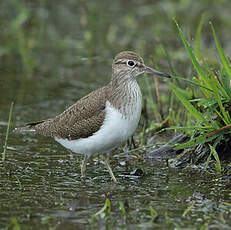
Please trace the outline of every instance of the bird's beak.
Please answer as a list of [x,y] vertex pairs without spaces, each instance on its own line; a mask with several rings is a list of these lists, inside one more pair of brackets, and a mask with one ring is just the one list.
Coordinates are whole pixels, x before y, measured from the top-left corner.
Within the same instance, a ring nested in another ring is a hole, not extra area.
[[170,76],[169,74],[158,71],[150,67],[146,66],[144,68],[145,73],[150,74],[158,75],[164,77],[171,78],[171,74]]

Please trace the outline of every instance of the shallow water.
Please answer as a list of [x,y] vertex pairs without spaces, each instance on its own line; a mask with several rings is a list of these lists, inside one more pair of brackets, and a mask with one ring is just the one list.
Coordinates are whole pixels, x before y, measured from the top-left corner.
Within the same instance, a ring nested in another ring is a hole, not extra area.
[[[93,159],[87,167],[87,180],[83,182],[80,176],[80,164],[83,157],[70,153],[52,139],[31,134],[23,135],[11,131],[8,142],[8,149],[5,162],[1,163],[0,172],[1,177],[0,184],[0,228],[7,229],[16,219],[22,229],[47,229],[51,227],[58,229],[66,228],[71,229],[156,229],[170,229],[174,228],[197,229],[201,226],[215,226],[210,229],[227,229],[231,226],[230,209],[231,194],[229,184],[218,176],[209,174],[198,169],[182,169],[168,168],[164,162],[150,162],[136,156],[142,152],[122,155],[112,158],[112,166],[115,174],[119,181],[117,185],[113,184],[107,171],[99,158]],[[29,93],[24,95],[24,104],[15,103],[11,127],[22,125],[24,122],[51,116],[62,110],[67,104],[72,103],[70,92],[76,91],[76,85],[70,85],[66,88],[62,87],[61,91],[51,90],[55,85],[43,89],[42,96],[39,90],[34,92],[33,98]],[[4,141],[9,104],[1,105],[1,116],[6,118],[1,120],[0,131],[0,138]],[[111,202],[111,212],[104,219],[99,216],[93,218],[94,214],[104,206],[105,198],[109,198]],[[137,168],[143,170],[144,176],[137,178],[127,178],[122,174],[128,174]],[[158,217],[153,220],[150,216],[150,206],[156,210]],[[120,210],[120,201],[126,205],[126,217]],[[185,211],[189,206],[193,207],[183,216]],[[115,154],[120,153],[124,149],[118,149]],[[55,91],[57,95],[49,94]],[[65,98],[66,93],[70,96]],[[85,88],[84,92],[90,90]],[[37,101],[36,105],[32,101]]]
[[[75,1],[69,0],[59,5],[44,1],[24,2],[26,7],[31,10],[30,19],[26,24],[27,30],[13,30],[6,36],[9,40],[21,35],[22,31],[31,33],[25,34],[32,39],[29,43],[33,52],[29,54],[30,58],[27,60],[28,51],[17,48],[25,45],[13,40],[7,49],[3,49],[7,46],[4,29],[0,49],[1,60],[0,67],[0,151],[4,143],[10,103],[15,101],[5,162],[0,162],[0,229],[13,229],[19,226],[23,229],[213,229],[231,229],[231,197],[230,178],[206,172],[201,169],[191,167],[187,169],[170,168],[163,162],[145,160],[141,157],[143,152],[139,151],[114,157],[111,164],[119,183],[115,185],[111,181],[108,173],[100,159],[94,158],[87,167],[87,179],[84,183],[80,177],[80,164],[83,157],[69,152],[53,140],[32,134],[23,135],[13,132],[12,129],[25,123],[55,116],[90,91],[104,85],[109,81],[113,54],[125,49],[137,50],[149,54],[155,54],[162,69],[168,70],[169,66],[159,40],[167,47],[173,60],[177,63],[176,68],[181,73],[190,73],[184,53],[180,52],[179,39],[170,19],[176,14],[184,20],[186,28],[193,21],[197,24],[200,12],[206,9],[221,23],[230,15],[224,0],[216,10],[207,8],[211,1],[204,1],[204,4],[194,3],[191,9],[190,1],[180,4],[170,1],[157,1],[153,2],[145,1],[144,6],[137,1],[132,6],[124,1],[116,1],[111,4],[104,0],[101,7],[93,2],[80,1],[77,8]],[[1,21],[6,23],[16,14],[6,2],[1,2],[3,11],[0,12]],[[106,198],[111,201],[111,211],[104,216],[95,214],[103,208]],[[145,174],[140,177],[124,177],[136,169],[141,169]],[[227,42],[227,34],[223,27],[217,27],[223,40]],[[35,67],[31,69],[22,61],[23,57],[28,63],[31,57],[35,63]],[[114,152],[117,154],[127,150],[125,145]],[[166,90],[160,92],[166,102]],[[124,205],[126,214],[120,209],[121,201]],[[157,212],[151,216],[150,206]],[[231,20],[227,20],[225,25],[229,28]],[[22,19],[25,12],[17,5],[18,11],[22,10]],[[210,41],[210,35],[206,34],[205,40]],[[146,89],[140,80],[142,91]],[[37,35],[39,40],[32,41]],[[225,43],[228,51],[230,45]],[[12,50],[11,54],[3,53]],[[152,80],[147,83],[152,86]],[[98,19],[98,10],[101,11]],[[109,11],[104,11],[105,6]],[[10,27],[5,26],[9,31]]]
[[[1,194],[0,198],[1,206],[0,214],[1,228],[7,225],[12,217],[16,217],[23,229],[46,229],[50,226],[60,230],[64,228],[73,229],[91,229],[96,227],[100,229],[154,229],[164,229],[176,226],[189,229],[197,229],[206,222],[215,229],[229,229],[230,223],[230,205],[224,202],[230,202],[230,186],[217,179],[193,169],[187,170],[167,168],[163,163],[153,163],[140,160],[133,156],[124,156],[112,161],[114,171],[120,183],[116,185],[112,183],[107,172],[97,159],[91,162],[87,169],[87,180],[82,182],[80,176],[80,159],[67,152],[56,144],[46,139],[35,137],[28,137],[18,141],[18,147],[13,151],[8,151],[7,162],[1,165]],[[94,220],[93,215],[103,207],[106,196],[111,200],[111,213],[103,219],[98,215]],[[141,168],[146,174],[142,177],[137,179],[120,178],[120,174],[130,172],[136,168]],[[158,214],[158,218],[152,222],[150,216],[150,206],[154,208]],[[126,204],[127,216],[123,215],[119,208],[120,201]],[[192,209],[183,217],[184,211],[192,204]],[[124,167],[120,165],[120,161],[127,163]]]

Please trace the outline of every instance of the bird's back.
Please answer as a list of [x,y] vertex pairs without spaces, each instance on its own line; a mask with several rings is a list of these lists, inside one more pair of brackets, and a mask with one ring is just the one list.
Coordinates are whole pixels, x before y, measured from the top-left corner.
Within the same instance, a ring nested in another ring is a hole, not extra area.
[[28,131],[33,130],[40,134],[44,136],[55,137],[71,140],[73,140],[81,138],[85,138],[92,135],[93,133],[97,132],[103,123],[105,116],[105,105],[108,98],[109,91],[111,90],[110,85],[101,88],[96,90],[87,95],[79,100],[59,115],[53,118],[36,122],[29,123],[24,127],[16,129],[23,131]]

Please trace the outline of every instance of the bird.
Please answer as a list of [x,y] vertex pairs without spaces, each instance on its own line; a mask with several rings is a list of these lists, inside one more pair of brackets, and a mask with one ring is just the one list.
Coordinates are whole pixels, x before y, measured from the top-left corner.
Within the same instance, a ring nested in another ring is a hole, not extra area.
[[87,95],[80,99],[60,114],[52,118],[25,124],[25,126],[16,128],[17,131],[33,131],[44,136],[53,138],[64,147],[75,153],[85,155],[81,167],[81,174],[82,178],[86,178],[86,166],[89,158],[97,155],[101,155],[112,179],[116,184],[117,180],[114,175],[109,162],[109,158],[113,150],[120,146],[130,138],[137,128],[141,113],[142,105],[142,96],[140,88],[137,82],[137,77],[145,73],[153,75],[157,75],[168,78],[171,78],[170,74],[161,72],[145,65],[142,57],[132,51],[122,51],[114,57],[112,64],[111,80],[107,85],[91,92]]

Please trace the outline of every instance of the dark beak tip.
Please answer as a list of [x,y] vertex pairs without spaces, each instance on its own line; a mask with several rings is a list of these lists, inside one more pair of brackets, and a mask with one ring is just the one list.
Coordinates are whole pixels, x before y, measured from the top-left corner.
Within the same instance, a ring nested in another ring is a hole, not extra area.
[[152,74],[157,75],[168,78],[172,78],[172,76],[170,74],[161,72],[150,67],[146,66],[145,67],[146,73],[148,74]]
[[169,74],[167,73],[166,72],[165,77],[170,78],[171,78],[173,77]]

